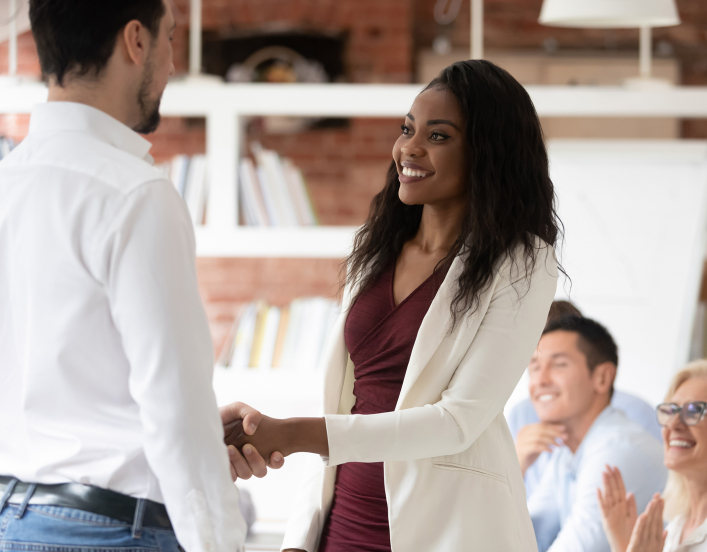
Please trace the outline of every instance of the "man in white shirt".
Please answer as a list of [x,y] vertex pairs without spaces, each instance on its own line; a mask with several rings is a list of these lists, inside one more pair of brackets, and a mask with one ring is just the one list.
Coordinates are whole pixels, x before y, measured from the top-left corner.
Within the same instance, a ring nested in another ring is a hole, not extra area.
[[[530,396],[541,422],[559,427],[560,446],[553,453],[534,492],[527,501],[540,552],[610,552],[609,544],[602,527],[596,493],[602,482],[602,474],[606,465],[618,466],[626,476],[626,488],[635,495],[640,511],[644,508],[653,495],[663,489],[667,476],[663,463],[662,445],[647,430],[610,405],[618,362],[618,351],[613,339],[606,329],[595,321],[577,316],[569,316],[548,322],[528,369]],[[538,454],[532,447],[522,447],[520,441],[516,444],[520,465],[527,467]]]
[[[197,291],[194,235],[187,209],[172,184],[151,165],[150,144],[135,132],[148,133],[158,127],[160,97],[173,69],[171,39],[175,24],[169,4],[161,0],[30,0],[30,15],[42,68],[49,85],[49,102],[33,110],[28,137],[0,163],[0,549],[150,550],[176,552],[180,543],[188,552],[234,552],[242,549],[246,531],[232,477],[252,470],[234,448],[230,472],[222,424],[211,385],[213,353],[205,314]],[[245,416],[246,431],[253,432],[259,415],[243,406],[233,405],[221,413],[225,421]],[[252,449],[253,471],[263,471],[264,463]]]

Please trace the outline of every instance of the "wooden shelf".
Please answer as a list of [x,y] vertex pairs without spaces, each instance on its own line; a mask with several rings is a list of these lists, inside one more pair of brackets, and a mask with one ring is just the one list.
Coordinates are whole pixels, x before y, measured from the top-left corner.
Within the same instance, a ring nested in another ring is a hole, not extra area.
[[248,227],[216,228],[202,226],[196,228],[197,248],[197,255],[201,257],[245,257],[304,258],[328,258],[343,259],[349,254],[356,227]]
[[[261,115],[366,117],[397,117],[405,114],[424,85],[312,84],[293,84],[283,85],[261,84],[191,83],[187,80],[171,82],[165,92],[162,103],[162,113],[166,116],[238,116]],[[707,118],[707,86],[679,86],[644,90],[621,87],[601,86],[535,86],[526,87],[541,117],[593,117],[680,117]],[[39,83],[0,87],[0,113],[29,113],[33,105],[46,101],[46,87]]]
[[[197,254],[204,257],[248,257],[345,258],[350,248],[355,227],[274,228],[237,227],[238,201],[238,164],[243,142],[241,118],[256,115],[353,117],[404,117],[423,85],[305,84],[280,85],[264,84],[238,84],[191,82],[187,80],[171,82],[165,91],[161,109],[164,116],[206,117],[207,168],[210,185],[207,209],[208,226],[196,228]],[[707,87],[685,86],[640,90],[617,87],[528,86],[528,91],[541,117],[707,117]],[[34,105],[46,101],[47,89],[42,83],[0,84],[0,113],[29,113]]]

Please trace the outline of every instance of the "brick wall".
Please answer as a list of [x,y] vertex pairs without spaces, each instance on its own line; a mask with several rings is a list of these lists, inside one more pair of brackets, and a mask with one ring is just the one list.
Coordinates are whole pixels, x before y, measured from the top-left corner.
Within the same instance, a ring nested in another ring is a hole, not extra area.
[[[322,31],[347,32],[346,77],[349,82],[413,82],[416,49],[429,47],[440,31],[448,34],[454,46],[469,47],[469,0],[463,0],[457,22],[442,29],[433,21],[434,0],[204,0],[203,23],[206,30],[299,27]],[[257,124],[251,125],[249,136],[293,159],[303,170],[323,224],[358,224],[365,219],[371,197],[382,187],[393,144],[399,132],[398,120],[356,119],[346,128],[314,130],[294,135],[265,133]],[[316,295],[331,296],[337,292],[339,260],[235,259],[198,259],[200,286],[218,352],[239,306],[253,298],[260,298],[283,305],[298,296]],[[551,37],[561,50],[588,48],[633,50],[637,56],[638,32],[634,30],[613,31],[548,28],[536,23],[543,0],[485,0],[486,45],[491,48],[539,49]],[[677,27],[655,30],[656,40],[670,43],[682,66],[685,84],[707,84],[707,1],[677,0],[684,23]],[[203,120],[168,118],[151,138],[156,160],[166,160],[178,153],[194,154],[204,151],[205,136]],[[175,65],[179,74],[187,69],[189,0],[175,0],[178,26],[174,39]],[[19,38],[20,74],[39,75],[39,66],[31,33],[25,33]],[[27,116],[0,116],[0,133],[20,140],[27,133]],[[684,121],[683,136],[707,138],[707,121]],[[0,44],[0,74],[7,71],[7,44]]]
[[[412,35],[410,31],[412,20],[411,0],[359,0],[353,1],[331,0],[204,0],[203,27],[208,30],[236,28],[241,29],[261,29],[266,26],[272,28],[295,27],[348,33],[348,48],[345,60],[348,80],[352,82],[408,82],[411,76],[412,60]],[[176,5],[184,24],[188,23],[188,0],[176,0]]]
[[296,297],[320,296],[334,298],[338,296],[339,269],[341,261],[330,259],[230,259],[200,258],[197,262],[200,290],[209,320],[215,349],[218,354],[233,323],[234,317],[243,304],[253,300],[264,300],[276,306],[284,306]]

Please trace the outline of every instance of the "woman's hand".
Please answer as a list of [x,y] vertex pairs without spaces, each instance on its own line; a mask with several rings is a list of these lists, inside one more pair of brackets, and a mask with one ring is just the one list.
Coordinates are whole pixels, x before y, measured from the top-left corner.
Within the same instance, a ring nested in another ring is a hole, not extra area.
[[245,430],[238,435],[234,434],[229,443],[244,451],[251,445],[265,457],[269,457],[279,451],[284,457],[297,452],[305,452],[328,456],[329,450],[325,418],[298,418],[276,419],[261,415],[256,433],[248,435]]
[[[246,447],[242,452],[230,445],[228,449],[231,474],[233,481],[240,479],[248,479],[254,475],[260,479],[267,474],[267,465],[273,469],[280,469],[284,464],[284,457],[280,452],[276,451],[267,456],[270,460],[267,464],[257,449],[251,446]],[[252,435],[258,427],[263,417],[261,413],[245,404],[238,402],[220,408],[222,422],[225,426],[238,420],[242,420],[243,430],[247,435]]]
[[249,449],[254,447],[263,457],[268,457],[277,452],[281,453],[284,457],[288,456],[294,452],[290,438],[290,433],[287,429],[287,420],[276,419],[261,415],[258,425],[257,432],[250,434],[245,432],[246,427],[244,424],[244,431],[237,436],[235,435],[228,442],[241,450],[246,454]]
[[604,492],[597,488],[597,493],[604,530],[607,536],[612,552],[626,552],[636,523],[637,513],[635,498],[631,492],[627,494],[621,474],[618,468],[612,468],[607,465],[603,475],[603,482]]
[[628,547],[627,552],[662,552],[664,548],[667,532],[663,527],[663,514],[664,502],[660,495],[656,494],[648,505],[644,513],[639,516]]

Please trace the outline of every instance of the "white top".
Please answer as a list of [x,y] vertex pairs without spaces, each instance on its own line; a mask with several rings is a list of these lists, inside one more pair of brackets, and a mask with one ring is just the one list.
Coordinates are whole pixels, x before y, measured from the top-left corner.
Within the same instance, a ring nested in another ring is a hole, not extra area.
[[238,509],[238,494],[230,478],[228,458],[212,385],[213,352],[206,318],[197,288],[194,234],[188,211],[173,185],[151,166],[150,143],[107,114],[82,104],[53,102],[37,106],[32,115],[29,135],[0,165],[0,473],[27,481],[45,483],[79,482],[106,488],[136,497],[164,501],[182,546],[190,552],[241,550],[246,528]]
[[681,544],[680,540],[686,520],[686,516],[678,516],[669,523],[667,527],[667,536],[664,548],[664,552],[707,552],[707,519]]

